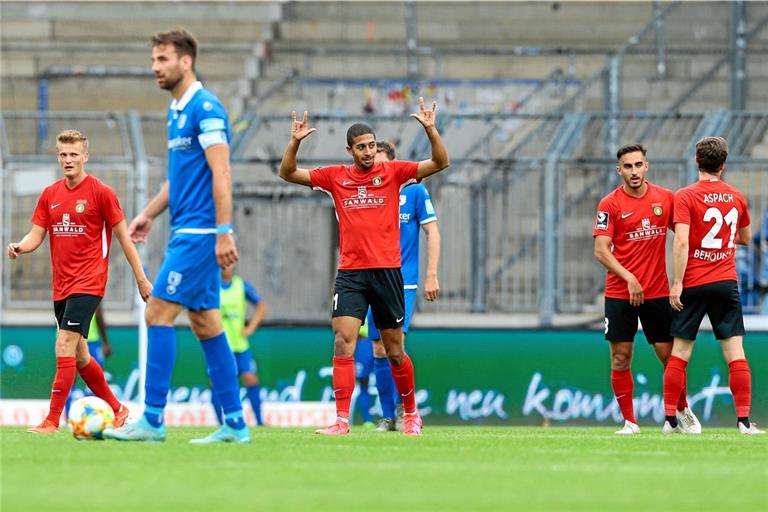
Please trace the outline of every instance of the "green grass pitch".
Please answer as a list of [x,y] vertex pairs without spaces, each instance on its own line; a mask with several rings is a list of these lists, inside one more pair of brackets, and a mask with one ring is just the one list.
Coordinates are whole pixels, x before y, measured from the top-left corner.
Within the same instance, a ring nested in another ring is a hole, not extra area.
[[397,433],[378,433],[358,427],[347,437],[318,437],[307,429],[253,429],[252,445],[190,446],[187,440],[207,434],[212,429],[171,427],[166,443],[76,442],[66,429],[54,436],[34,436],[19,428],[1,428],[2,511],[227,511],[248,510],[279,511],[511,511],[609,511],[662,510],[709,511],[764,510],[768,499],[768,436],[741,436],[734,429],[708,429],[700,436],[663,436],[656,427],[646,426],[640,436],[619,437],[610,428],[427,427],[422,438],[409,438]]

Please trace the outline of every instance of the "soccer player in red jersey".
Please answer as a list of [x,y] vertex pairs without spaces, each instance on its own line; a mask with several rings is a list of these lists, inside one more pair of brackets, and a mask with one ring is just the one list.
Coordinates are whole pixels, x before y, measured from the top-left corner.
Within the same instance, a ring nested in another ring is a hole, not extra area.
[[675,401],[686,379],[686,367],[691,356],[695,339],[704,315],[708,315],[716,338],[720,341],[724,356],[729,368],[729,383],[735,407],[739,432],[745,434],[765,434],[748,420],[751,402],[751,374],[743,347],[744,326],[734,258],[735,244],[748,245],[752,237],[747,202],[739,191],[721,180],[728,153],[727,141],[721,137],[705,137],[696,144],[696,159],[700,176],[696,183],[677,191],[674,197],[675,240],[673,246],[673,281],[669,294],[669,300],[673,310],[671,333],[674,337],[672,353],[664,374],[664,396],[666,420],[662,431],[666,433],[682,432],[674,414]]
[[[634,414],[633,393],[634,384],[631,369],[634,339],[640,319],[646,337],[662,364],[666,365],[671,353],[672,339],[670,334],[671,310],[669,303],[669,285],[665,262],[665,247],[667,231],[672,226],[673,193],[669,190],[648,182],[646,176],[649,169],[645,148],[637,143],[621,147],[617,153],[617,172],[625,182],[600,201],[593,231],[596,259],[607,268],[605,296],[605,337],[610,343],[611,371],[611,383],[625,421],[624,425],[616,434],[637,434],[640,430]],[[679,390],[673,411],[688,431],[700,430],[701,426],[687,404],[685,387]]]
[[84,167],[89,158],[87,138],[76,130],[65,130],[57,136],[58,161],[65,177],[44,188],[32,217],[33,228],[17,243],[9,243],[8,255],[11,260],[40,247],[48,231],[51,254],[54,310],[59,330],[55,346],[57,369],[51,393],[49,414],[40,425],[28,430],[34,433],[53,433],[58,431],[60,417],[77,372],[96,396],[106,401],[115,412],[115,426],[123,425],[128,416],[128,409],[117,400],[107,384],[101,367],[89,354],[86,341],[92,317],[104,294],[108,275],[109,251],[113,231],[133,271],[140,294],[145,301],[153,288],[144,273],[138,253],[129,238],[126,222],[117,197],[112,189],[94,177],[86,174]]
[[403,434],[420,436],[422,425],[415,399],[414,369],[411,360],[404,351],[402,327],[405,315],[403,281],[400,269],[399,197],[401,188],[446,168],[449,164],[447,151],[435,126],[436,102],[429,111],[424,108],[424,101],[421,97],[419,112],[412,115],[423,127],[432,147],[431,159],[418,162],[397,161],[375,162],[377,147],[373,129],[362,123],[352,125],[347,132],[347,151],[353,159],[353,165],[336,165],[309,170],[298,168],[296,158],[301,141],[317,129],[308,127],[306,110],[300,122],[292,112],[291,138],[282,159],[279,173],[282,179],[328,193],[333,199],[339,224],[340,261],[335,283],[332,304],[332,326],[335,336],[333,367],[333,385],[336,401],[337,421],[327,429],[317,430],[318,435],[343,435],[349,432],[350,399],[355,385],[354,351],[360,326],[365,319],[370,304],[390,362],[395,383],[404,405]]

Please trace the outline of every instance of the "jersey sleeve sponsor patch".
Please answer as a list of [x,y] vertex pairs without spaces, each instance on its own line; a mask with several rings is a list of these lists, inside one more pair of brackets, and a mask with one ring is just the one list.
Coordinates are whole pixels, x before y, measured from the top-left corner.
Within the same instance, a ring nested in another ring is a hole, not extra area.
[[431,199],[426,199],[424,203],[426,212],[429,215],[435,215],[435,210],[432,203]]
[[227,144],[227,140],[226,133],[222,130],[212,132],[202,133],[198,136],[198,140],[200,144],[204,150],[216,145],[221,144]]
[[199,128],[201,133],[205,133],[219,131],[226,131],[226,123],[224,119],[218,118],[207,118],[200,121]]
[[598,211],[597,213],[596,220],[595,229],[603,230],[607,230],[608,228],[609,217],[609,213],[605,211]]

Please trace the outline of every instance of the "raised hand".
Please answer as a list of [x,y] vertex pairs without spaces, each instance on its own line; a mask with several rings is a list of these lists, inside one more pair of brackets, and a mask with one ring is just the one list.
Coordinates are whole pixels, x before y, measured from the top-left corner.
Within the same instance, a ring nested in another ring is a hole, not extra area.
[[436,103],[437,102],[433,101],[431,110],[426,110],[423,97],[419,97],[419,112],[417,113],[411,114],[411,116],[421,123],[425,129],[435,126],[436,108]]
[[305,110],[303,114],[303,118],[301,121],[297,121],[296,112],[292,110],[292,116],[291,133],[291,137],[297,141],[301,141],[312,133],[316,131],[316,128],[308,128],[308,114]]

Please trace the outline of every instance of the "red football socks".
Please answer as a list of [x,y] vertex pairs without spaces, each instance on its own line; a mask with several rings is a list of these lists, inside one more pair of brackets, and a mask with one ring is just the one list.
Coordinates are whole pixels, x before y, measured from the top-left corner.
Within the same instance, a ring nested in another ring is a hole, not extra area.
[[355,374],[354,357],[333,357],[333,385],[335,398],[336,402],[337,416],[342,418],[349,419],[350,404],[351,398],[355,385]]
[[611,384],[624,419],[633,423],[638,424],[634,414],[633,397],[633,379],[631,370],[619,370],[611,369]]
[[77,371],[76,368],[76,357],[57,357],[57,369],[51,392],[50,406],[49,413],[46,419],[58,426],[61,416],[63,410],[74,383]]
[[675,356],[670,356],[664,371],[664,378],[663,391],[665,410],[665,416],[674,416],[682,397],[681,396],[686,384],[686,369],[688,362]]
[[402,399],[404,412],[410,414],[417,411],[415,396],[415,382],[413,365],[410,357],[406,354],[404,360],[399,366],[391,365],[392,373],[397,389]]
[[111,390],[105,378],[103,371],[101,367],[94,358],[90,358],[89,363],[84,367],[78,370],[80,376],[95,395],[108,403],[115,413],[120,410],[121,404]]
[[751,372],[747,360],[743,359],[739,359],[729,363],[729,383],[733,398],[737,417],[749,417],[751,399]]

